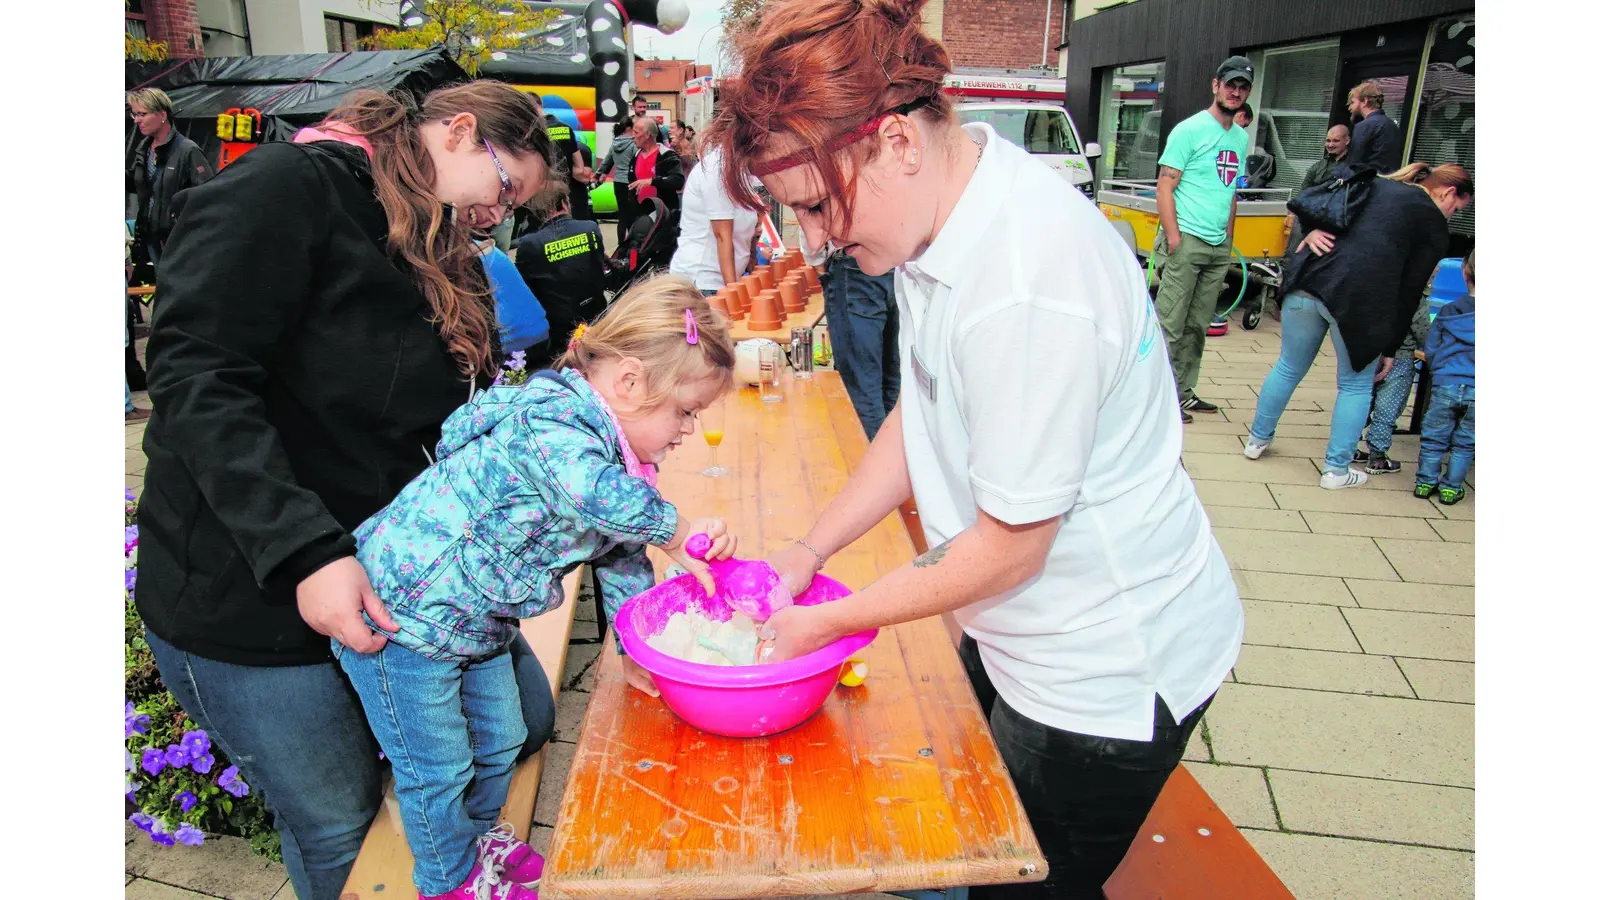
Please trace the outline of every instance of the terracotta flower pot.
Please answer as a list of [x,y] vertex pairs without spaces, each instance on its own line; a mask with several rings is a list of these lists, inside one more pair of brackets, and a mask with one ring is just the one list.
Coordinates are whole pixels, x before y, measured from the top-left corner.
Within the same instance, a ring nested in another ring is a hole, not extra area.
[[816,267],[808,265],[803,268],[807,285],[808,294],[813,294],[820,293],[821,289],[819,276]]
[[754,273],[760,283],[762,290],[773,290],[776,286],[776,279],[769,264],[757,267]]
[[791,268],[791,261],[786,257],[778,257],[773,260],[771,264],[775,279],[780,282],[786,277]]
[[748,324],[749,329],[753,331],[776,331],[782,328],[777,292],[772,290],[763,290],[754,299]]
[[779,287],[781,297],[786,313],[800,313],[806,309],[808,298],[804,285],[803,276],[795,276],[784,280]]
[[728,302],[729,289],[724,288],[708,299],[708,303],[712,309],[731,321],[731,313]]

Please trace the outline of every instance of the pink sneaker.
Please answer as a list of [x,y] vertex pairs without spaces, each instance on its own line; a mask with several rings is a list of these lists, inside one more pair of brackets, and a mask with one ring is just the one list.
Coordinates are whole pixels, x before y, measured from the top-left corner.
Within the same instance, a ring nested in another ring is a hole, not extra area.
[[527,844],[514,837],[514,829],[510,823],[503,822],[494,829],[480,837],[478,841],[480,864],[498,869],[501,879],[530,890],[528,896],[536,897],[544,865],[544,858]]
[[[444,894],[436,895],[419,895],[419,900],[537,900],[537,891],[507,880],[503,877],[499,867],[490,862],[480,849],[479,859],[474,864],[465,882],[457,888]],[[542,870],[542,858],[540,864]]]

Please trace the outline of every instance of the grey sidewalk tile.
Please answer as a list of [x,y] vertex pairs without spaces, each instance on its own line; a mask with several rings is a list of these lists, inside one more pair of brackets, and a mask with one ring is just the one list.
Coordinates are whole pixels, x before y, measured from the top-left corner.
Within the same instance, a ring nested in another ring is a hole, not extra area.
[[1397,658],[1396,662],[1403,672],[1417,695],[1421,699],[1466,703],[1475,703],[1475,667],[1474,663],[1424,659]]
[[[1378,537],[1376,544],[1406,582],[1457,585],[1473,585],[1475,576],[1475,545],[1434,541],[1413,541]],[[1360,575],[1354,571],[1349,575]]]
[[1451,542],[1470,543],[1475,543],[1475,522],[1468,520],[1435,519],[1430,521],[1430,525],[1443,540]]
[[1261,531],[1249,529],[1215,528],[1214,532],[1231,566],[1237,569],[1293,574],[1360,577],[1375,580],[1398,580],[1394,570],[1371,539],[1358,537]]
[[1254,645],[1246,643],[1233,670],[1236,680],[1243,683],[1371,695],[1406,697],[1416,696],[1393,658],[1368,654]]
[[1362,648],[1336,606],[1256,600],[1243,600],[1245,615],[1245,643],[1269,646],[1341,651],[1360,653]]
[[1419,540],[1433,540],[1440,538],[1430,525],[1430,520],[1408,517],[1367,515],[1351,513],[1303,510],[1304,519],[1311,532],[1372,537],[1384,537]]
[[1255,461],[1244,457],[1242,451],[1238,454],[1183,453],[1183,462],[1191,478],[1220,481],[1279,484],[1312,484],[1321,476],[1310,460],[1302,457],[1281,457],[1265,456]]
[[1222,811],[1236,827],[1253,827],[1275,829],[1278,825],[1267,783],[1262,769],[1254,767],[1229,766],[1187,762],[1186,767]]
[[1474,660],[1475,618],[1469,616],[1357,608],[1347,608],[1342,611],[1366,652],[1384,655],[1469,662]]
[[145,840],[136,841],[125,850],[125,870],[137,876],[231,900],[270,900],[288,878],[283,866],[252,854],[248,843],[240,838],[228,836],[208,836],[204,844],[198,847],[183,846],[164,847]]
[[1356,599],[1356,605],[1363,608],[1473,615],[1475,611],[1475,588],[1468,586],[1366,580],[1347,577],[1344,582]]
[[1342,579],[1331,576],[1305,575],[1243,570],[1236,569],[1233,573],[1241,598],[1345,606],[1358,605]]
[[1298,511],[1239,507],[1216,506],[1206,510],[1209,519],[1214,527],[1226,527],[1306,533],[1310,530]]
[[135,879],[125,885],[125,900],[213,900],[213,895],[192,891],[145,879]]
[[1287,509],[1368,515],[1427,518],[1443,518],[1442,514],[1431,504],[1402,493],[1386,491],[1368,490],[1365,486],[1335,491],[1326,490],[1314,483],[1300,484],[1269,484],[1269,489],[1277,506]]
[[1269,771],[1272,792],[1285,830],[1468,850],[1474,847],[1474,790],[1464,788],[1276,769]]
[[1245,837],[1297,898],[1304,900],[1458,900],[1474,896],[1474,855],[1468,852],[1244,828]]
[[1263,766],[1471,787],[1474,779],[1474,707],[1456,704],[1232,683],[1224,683],[1206,716],[1213,751],[1219,763]]

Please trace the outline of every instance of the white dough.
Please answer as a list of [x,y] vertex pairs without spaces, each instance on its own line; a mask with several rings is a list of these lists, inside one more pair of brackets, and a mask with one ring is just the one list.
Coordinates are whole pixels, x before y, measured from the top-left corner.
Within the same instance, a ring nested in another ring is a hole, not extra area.
[[682,660],[709,665],[753,665],[757,641],[755,620],[736,612],[728,621],[720,622],[698,611],[674,612],[662,633],[647,638],[647,644],[655,650]]

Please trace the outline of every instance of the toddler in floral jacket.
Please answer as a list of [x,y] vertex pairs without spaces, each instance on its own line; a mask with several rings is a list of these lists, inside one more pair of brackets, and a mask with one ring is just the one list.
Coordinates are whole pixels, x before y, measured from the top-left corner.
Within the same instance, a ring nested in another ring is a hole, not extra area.
[[[539,615],[563,603],[562,579],[575,565],[591,563],[610,617],[621,601],[655,584],[645,546],[655,544],[712,590],[707,566],[681,549],[688,535],[701,531],[713,537],[712,559],[731,556],[737,543],[716,518],[688,523],[655,489],[656,465],[694,429],[698,412],[719,399],[732,385],[733,351],[726,324],[688,280],[669,276],[646,281],[620,298],[593,326],[576,333],[555,371],[537,372],[525,385],[490,387],[450,416],[443,425],[436,461],[356,531],[358,558],[397,628],[381,651],[364,655],[333,641],[333,651],[359,693],[370,724],[392,768],[404,829],[415,859],[413,876],[424,898],[534,898],[544,860],[497,821],[526,731],[509,649],[522,619]],[[648,674],[625,658],[630,682],[653,692]]]

